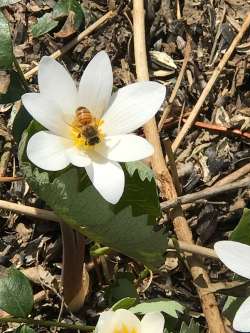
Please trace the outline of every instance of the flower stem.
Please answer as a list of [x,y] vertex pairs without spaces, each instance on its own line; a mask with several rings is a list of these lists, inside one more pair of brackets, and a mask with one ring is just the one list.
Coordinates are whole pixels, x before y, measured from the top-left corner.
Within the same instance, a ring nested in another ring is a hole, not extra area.
[[15,56],[14,57],[14,64],[20,79],[26,92],[29,92],[29,88],[23,72],[22,71],[22,70]]
[[89,331],[93,331],[95,327],[93,326],[89,326],[78,324],[71,324],[53,321],[47,320],[37,320],[29,318],[21,318],[3,317],[5,318],[0,318],[0,323],[23,323],[31,325],[49,327],[58,327],[72,329],[88,332]]
[[85,280],[83,274],[84,257],[85,247],[85,241],[84,236],[77,231],[72,229],[70,226],[63,222],[60,222],[61,230],[62,234],[63,250],[63,267],[62,271],[63,293],[65,302],[68,306],[71,311],[74,312],[78,311],[83,305],[88,289],[88,284]]

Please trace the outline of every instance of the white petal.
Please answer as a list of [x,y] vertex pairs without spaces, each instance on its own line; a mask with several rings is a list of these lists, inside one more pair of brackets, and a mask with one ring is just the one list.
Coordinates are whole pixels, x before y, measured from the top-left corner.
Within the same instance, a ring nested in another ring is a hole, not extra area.
[[237,312],[233,321],[233,328],[238,331],[243,332],[250,332],[250,297],[248,297],[240,307]]
[[141,321],[141,332],[144,333],[153,333],[151,332],[163,333],[165,320],[164,321],[164,316],[159,312],[152,312],[154,313],[149,313],[145,315]]
[[140,82],[132,84],[118,90],[115,98],[107,111],[103,117],[104,123],[103,125],[104,133],[109,135],[126,134],[132,132],[144,124],[153,117],[159,109],[164,100],[166,90],[164,86],[156,82],[151,82],[147,81],[145,82]]
[[106,160],[100,156],[91,156],[92,160],[92,164],[86,167],[87,173],[94,186],[97,190],[102,196],[105,200],[113,204],[116,204],[122,196],[124,190],[125,178],[124,173],[121,167],[118,163]]
[[37,166],[45,170],[52,171],[57,171],[65,168],[70,163],[68,158],[66,154],[66,149],[69,148],[71,144],[70,140],[57,136],[49,132],[41,131],[32,136],[29,141],[27,147],[27,155],[31,162]]
[[86,68],[82,76],[79,87],[79,105],[87,107],[92,113],[95,117],[100,118],[108,106],[112,91],[113,81],[113,77],[111,64],[108,55],[103,51],[101,51],[92,59]]
[[[119,309],[115,311],[115,325],[118,329],[119,332],[140,333],[141,333],[141,329],[140,331],[141,325],[140,320],[134,314],[128,310],[123,309]],[[120,327],[120,331],[119,329]]]
[[41,94],[35,93],[27,93],[22,96],[22,101],[25,107],[32,117],[42,125],[49,130],[54,133],[61,136],[68,137],[69,133],[69,126],[64,122],[63,118],[63,114],[59,106]]
[[139,136],[132,134],[126,135],[121,135],[106,137],[104,143],[96,146],[96,149],[100,154],[108,159],[115,161],[124,162],[134,161],[141,160],[153,154],[154,150],[153,146],[149,142],[143,138]]
[[82,151],[75,147],[73,147],[67,150],[67,155],[70,161],[70,163],[78,167],[85,167],[91,164],[91,160],[87,154],[86,154]]
[[220,241],[215,243],[214,248],[216,253],[222,262],[231,270],[237,274],[243,277],[250,279],[250,267],[249,263],[250,253],[250,246],[238,242],[230,241]]
[[38,80],[40,92],[45,95],[50,99],[57,103],[61,108],[63,112],[73,114],[78,106],[77,103],[77,90],[74,82],[72,78],[66,69],[59,63],[52,58],[48,56],[44,56],[39,63]]
[[113,332],[114,328],[115,316],[115,312],[111,311],[106,311],[102,313],[101,313],[96,326],[96,333],[108,333]]

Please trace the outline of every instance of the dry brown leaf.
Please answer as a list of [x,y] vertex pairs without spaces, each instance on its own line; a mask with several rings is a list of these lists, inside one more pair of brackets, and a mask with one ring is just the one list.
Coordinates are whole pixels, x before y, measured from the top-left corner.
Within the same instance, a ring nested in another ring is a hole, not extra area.
[[8,90],[10,82],[10,74],[6,74],[8,73],[5,71],[0,71],[0,94],[5,94]]
[[74,33],[76,32],[75,21],[75,16],[76,16],[75,12],[71,11],[70,11],[68,16],[62,28],[59,32],[55,33],[54,34],[55,37],[64,38],[68,37]]
[[36,284],[39,284],[44,283],[48,285],[50,285],[53,283],[54,279],[54,278],[49,271],[45,270],[41,265],[39,265],[35,267],[31,267],[24,269],[21,270],[24,275],[31,281]]

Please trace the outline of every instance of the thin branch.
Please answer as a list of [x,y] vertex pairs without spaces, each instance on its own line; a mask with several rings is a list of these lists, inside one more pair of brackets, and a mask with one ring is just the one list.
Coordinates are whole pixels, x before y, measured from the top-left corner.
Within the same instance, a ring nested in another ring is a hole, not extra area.
[[175,207],[180,204],[192,203],[193,202],[202,199],[206,199],[219,194],[223,193],[250,186],[250,177],[247,177],[243,179],[229,184],[222,185],[218,185],[207,188],[198,192],[193,193],[180,196],[175,199],[167,201],[161,203],[161,208],[165,210],[168,209]]
[[[232,135],[236,135],[243,138],[250,139],[250,132],[246,131],[241,131],[240,129],[230,128],[225,127],[220,125],[209,123],[198,121],[194,122],[194,124],[195,126],[206,129],[218,132],[222,132],[224,136],[225,134]],[[187,121],[186,119],[182,119],[182,120],[185,124]]]
[[[162,152],[160,140],[155,120],[153,119],[143,126],[146,138],[154,145],[155,152],[151,159],[152,167],[161,184],[162,195],[167,199],[173,199],[177,197],[176,191],[174,187],[172,179],[166,166],[165,160]],[[148,80],[148,74],[147,59],[145,37],[144,6],[143,0],[133,0],[133,14],[134,36],[134,47],[137,78],[139,80]],[[202,289],[197,286],[197,291],[201,300],[201,304],[211,333],[225,333],[225,330],[214,295],[212,294],[206,294]],[[193,244],[192,233],[184,216],[180,205],[172,210],[174,229],[179,240]],[[209,278],[201,262],[197,256],[192,255],[186,257],[192,276],[194,280],[202,276],[206,283],[210,283]]]
[[177,245],[179,250],[183,252],[186,252],[195,254],[199,255],[216,259],[219,259],[214,250],[209,248],[203,247],[198,245],[186,243],[186,242],[176,240],[174,241],[171,239],[169,239],[168,243],[168,247],[172,249],[176,249],[176,245]]
[[160,120],[158,126],[158,130],[161,131],[161,130],[164,125],[166,119],[170,113],[171,111],[172,104],[175,98],[182,81],[190,56],[191,50],[191,39],[189,35],[187,33],[187,40],[184,52],[184,58],[181,69],[180,71],[174,87],[172,91],[171,95],[169,99],[167,107],[166,107]]
[[53,327],[57,327],[71,329],[83,331],[87,332],[92,331],[96,328],[93,326],[88,326],[77,324],[71,324],[53,321],[45,320],[36,320],[29,318],[21,318],[3,317],[5,318],[0,318],[0,323],[22,323],[36,326]]
[[18,204],[2,200],[0,200],[0,209],[4,209],[13,211],[17,213],[22,214],[40,219],[44,220],[57,222],[61,222],[61,220],[54,212],[47,210],[32,207],[20,204]]
[[5,177],[0,177],[0,183],[5,182],[3,183],[7,182],[11,182],[18,181],[25,179],[22,177],[13,177],[3,176]]
[[[110,11],[104,15],[87,28],[67,44],[60,49],[50,55],[55,59],[56,59],[66,53],[80,42],[87,36],[97,29],[104,23],[115,15],[116,11]],[[32,69],[24,74],[25,79],[27,79],[33,76],[38,70],[38,66],[37,66]]]
[[177,194],[177,195],[181,195],[182,191],[178,175],[175,160],[174,155],[172,151],[171,146],[172,143],[170,139],[168,138],[165,143],[165,146],[168,158],[169,166],[170,168],[173,181]]
[[236,170],[230,174],[221,179],[216,182],[213,186],[217,186],[224,185],[231,183],[244,176],[249,173],[250,173],[250,163],[247,164]]
[[177,136],[172,146],[173,152],[175,153],[177,149],[180,145],[190,129],[199,113],[202,106],[206,98],[210,92],[223,68],[232,54],[235,48],[242,38],[244,34],[249,27],[250,23],[250,12],[246,18],[240,30],[233,40],[230,46],[215,69],[212,75],[199,98],[186,122]]

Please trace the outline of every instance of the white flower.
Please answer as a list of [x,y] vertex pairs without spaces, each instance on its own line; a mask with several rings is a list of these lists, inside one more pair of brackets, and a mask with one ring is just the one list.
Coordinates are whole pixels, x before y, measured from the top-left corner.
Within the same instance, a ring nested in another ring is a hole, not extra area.
[[[214,248],[216,253],[222,262],[231,270],[237,274],[250,280],[250,246],[238,242],[232,241],[220,241],[215,243]],[[238,310],[234,318],[233,324],[233,328],[238,331],[243,332],[250,332],[250,297],[248,297],[243,303]]]
[[123,309],[119,309],[115,311],[106,311],[101,314],[97,324],[95,332],[98,333],[163,333],[164,327],[164,319],[163,315],[159,312],[148,313],[143,317],[141,321],[131,312],[127,310]]
[[[32,136],[28,143],[27,150],[27,156],[33,163],[44,170],[55,171],[63,169],[71,163],[78,167],[84,167],[90,179],[97,190],[107,201],[114,204],[118,202],[124,190],[124,173],[118,162],[126,162],[140,160],[153,154],[153,146],[144,139],[131,133],[141,126],[153,117],[161,106],[165,96],[165,87],[159,83],[146,81],[132,84],[120,89],[111,96],[113,84],[112,68],[109,58],[105,52],[101,51],[90,62],[83,73],[78,90],[73,80],[64,67],[52,58],[47,56],[43,57],[39,65],[38,80],[40,93],[29,93],[22,96],[22,102],[29,113],[48,130],[39,132]],[[91,129],[85,130],[75,112],[80,107],[84,107],[90,116]]]

